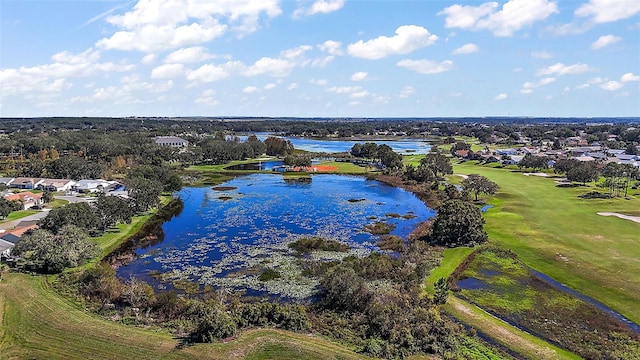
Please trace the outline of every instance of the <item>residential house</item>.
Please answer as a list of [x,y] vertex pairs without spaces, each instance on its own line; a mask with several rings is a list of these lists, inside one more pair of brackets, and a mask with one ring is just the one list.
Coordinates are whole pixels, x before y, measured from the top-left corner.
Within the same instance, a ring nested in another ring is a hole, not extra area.
[[4,185],[8,187],[9,187],[11,183],[15,180],[15,178],[1,177],[0,178],[0,184]]
[[42,195],[41,193],[36,194],[31,192],[22,192],[5,196],[5,199],[10,201],[19,200],[23,205],[23,209],[25,210],[29,209],[33,207],[37,207],[38,208],[43,206]]
[[9,236],[8,235],[0,234],[0,258],[5,258],[9,257],[11,253],[11,249],[14,247],[15,243],[7,240],[5,240],[5,236]]
[[29,189],[36,189],[38,185],[44,181],[44,179],[40,178],[15,178],[8,187],[14,188],[31,190]]
[[67,179],[46,179],[38,185],[38,189],[43,190],[54,192],[65,191],[69,191],[75,183],[75,181]]
[[94,179],[88,180],[80,180],[71,186],[71,190],[73,191],[86,193],[89,192],[105,192],[115,188],[121,185],[121,184],[115,181],[109,181],[101,179]]
[[189,146],[189,142],[185,140],[178,137],[172,136],[159,136],[154,138],[155,143],[160,146],[166,146],[180,148]]

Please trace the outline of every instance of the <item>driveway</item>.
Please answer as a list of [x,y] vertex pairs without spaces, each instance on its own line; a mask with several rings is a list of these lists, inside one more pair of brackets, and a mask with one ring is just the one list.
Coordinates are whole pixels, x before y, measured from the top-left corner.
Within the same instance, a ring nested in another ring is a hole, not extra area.
[[44,209],[44,210],[35,214],[30,215],[16,220],[0,223],[0,230],[7,230],[12,229],[18,224],[23,221],[36,221],[41,219],[47,216],[49,211],[49,209]]
[[59,196],[54,196],[55,199],[65,200],[69,202],[70,203],[87,202],[95,200],[95,198],[93,197],[81,197],[70,195],[63,195]]

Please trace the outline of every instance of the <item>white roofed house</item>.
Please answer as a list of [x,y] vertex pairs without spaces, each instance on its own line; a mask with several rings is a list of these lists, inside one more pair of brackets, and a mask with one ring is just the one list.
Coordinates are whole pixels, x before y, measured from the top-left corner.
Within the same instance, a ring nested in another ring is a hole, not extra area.
[[72,184],[71,190],[84,193],[91,192],[105,192],[111,189],[113,189],[121,185],[121,184],[116,181],[109,181],[101,179],[94,179],[90,180],[81,180],[77,181],[73,186]]
[[185,140],[175,136],[159,136],[154,138],[155,143],[160,146],[167,146],[171,147],[180,148],[187,147],[189,144],[189,142]]
[[4,185],[8,187],[9,187],[11,183],[15,180],[15,178],[1,177],[0,178],[0,185]]
[[75,183],[75,181],[67,179],[46,179],[36,187],[39,189],[53,192],[65,191],[69,191]]
[[36,189],[38,185],[42,183],[45,180],[41,178],[15,178],[9,185],[9,187],[13,188],[24,189]]

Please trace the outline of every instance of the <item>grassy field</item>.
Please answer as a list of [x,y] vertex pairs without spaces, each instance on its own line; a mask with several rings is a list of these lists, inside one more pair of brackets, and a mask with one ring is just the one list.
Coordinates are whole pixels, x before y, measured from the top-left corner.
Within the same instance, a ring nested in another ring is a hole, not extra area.
[[191,346],[181,346],[179,340],[164,332],[144,329],[112,322],[86,312],[75,304],[61,297],[49,288],[46,277],[11,273],[4,274],[0,283],[0,358],[5,359],[143,359],[242,359],[359,359],[364,358],[343,347],[314,336],[298,334],[277,330],[256,329],[248,331],[228,343],[198,344]]
[[[91,238],[97,242],[100,249],[100,255],[89,264],[91,264],[101,260],[115,249],[125,240],[136,233],[149,219],[152,216],[157,212],[158,208],[155,208],[144,214],[133,217],[129,224],[123,223],[117,224],[115,228],[109,230],[99,237]],[[172,197],[164,195],[161,198],[159,208],[167,204],[171,201]]]
[[0,223],[5,222],[17,220],[37,213],[41,211],[37,210],[20,210],[18,211],[14,211],[10,213],[7,217],[3,219]]
[[478,173],[498,183],[501,187],[497,195],[488,201],[495,207],[485,213],[486,227],[491,242],[512,250],[529,266],[603,303],[636,322],[640,322],[640,235],[640,224],[619,218],[598,216],[596,212],[617,212],[632,215],[640,215],[640,200],[636,198],[628,199],[582,199],[577,196],[593,190],[587,187],[565,188],[556,187],[553,179],[533,176],[525,176],[519,172],[466,163],[454,165],[455,173],[465,174]]
[[448,278],[456,268],[473,250],[473,248],[463,247],[457,248],[449,248],[444,250],[444,257],[439,267],[433,270],[426,279],[425,286],[426,291],[430,294],[434,294],[434,290],[433,286],[438,279],[443,278]]

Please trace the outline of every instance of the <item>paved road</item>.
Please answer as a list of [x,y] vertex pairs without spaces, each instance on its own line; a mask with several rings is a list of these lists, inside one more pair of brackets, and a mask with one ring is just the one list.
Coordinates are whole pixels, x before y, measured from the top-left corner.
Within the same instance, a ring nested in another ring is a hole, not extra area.
[[65,195],[63,196],[54,196],[55,199],[59,199],[68,201],[69,203],[86,202],[90,201],[91,200],[95,200],[95,198],[91,197],[81,197],[69,195],[70,196]]
[[0,223],[0,229],[2,229],[7,230],[12,229],[18,224],[23,221],[30,221],[39,220],[47,216],[49,209],[44,209],[44,210],[35,214],[27,216],[26,217],[11,221]]

